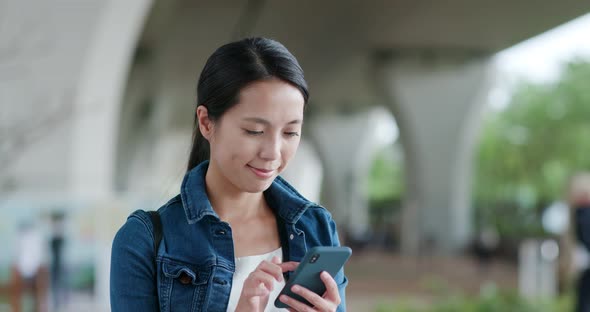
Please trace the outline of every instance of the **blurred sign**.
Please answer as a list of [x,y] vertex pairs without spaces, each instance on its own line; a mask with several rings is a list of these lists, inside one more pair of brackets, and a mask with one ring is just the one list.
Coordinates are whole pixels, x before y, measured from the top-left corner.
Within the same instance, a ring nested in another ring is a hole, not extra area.
[[555,296],[557,291],[557,261],[559,253],[559,247],[556,241],[552,240],[531,240],[523,241],[519,249],[519,289],[522,296],[533,299],[537,299],[542,297],[546,298]]

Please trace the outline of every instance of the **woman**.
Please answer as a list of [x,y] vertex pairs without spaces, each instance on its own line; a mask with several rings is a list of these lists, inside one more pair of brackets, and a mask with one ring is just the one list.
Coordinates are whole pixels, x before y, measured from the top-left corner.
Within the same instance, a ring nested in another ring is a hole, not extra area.
[[[201,74],[197,89],[198,99],[195,115],[193,142],[186,173],[179,194],[158,210],[163,224],[163,241],[154,253],[153,224],[145,211],[135,211],[117,234],[113,244],[111,268],[111,307],[113,311],[247,311],[276,311],[274,300],[284,284],[289,272],[295,269],[307,250],[314,246],[339,246],[335,223],[327,210],[307,200],[279,176],[296,152],[300,139],[304,108],[309,97],[302,70],[294,56],[281,43],[263,38],[250,38],[222,46],[210,56]],[[320,276],[328,289],[322,297],[296,286],[294,292],[314,304],[313,308],[286,296],[279,298],[295,311],[344,311],[347,280],[342,270],[334,278],[325,272]]]

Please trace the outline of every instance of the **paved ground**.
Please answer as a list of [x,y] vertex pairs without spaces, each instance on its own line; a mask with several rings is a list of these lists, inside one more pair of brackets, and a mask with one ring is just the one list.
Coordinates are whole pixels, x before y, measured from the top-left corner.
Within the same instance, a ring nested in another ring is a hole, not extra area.
[[379,302],[394,302],[400,298],[407,298],[422,301],[427,301],[435,296],[447,293],[478,294],[484,285],[494,285],[499,288],[508,289],[517,289],[517,268],[514,264],[498,261],[491,263],[486,267],[482,267],[473,259],[466,257],[447,257],[425,258],[402,257],[398,255],[375,252],[368,252],[354,255],[347,265],[346,272],[350,282],[347,292],[347,301],[350,311],[372,311]]
[[[374,252],[357,253],[353,255],[346,267],[346,273],[349,279],[349,286],[347,292],[348,311],[373,311],[380,302],[394,302],[402,298],[420,301],[427,301],[437,295],[452,292],[460,292],[464,294],[477,294],[482,286],[493,283],[499,288],[515,289],[517,285],[517,267],[513,264],[502,262],[493,262],[486,268],[482,268],[471,258],[463,257],[413,258],[373,251]],[[94,300],[90,294],[70,294],[68,305],[62,308],[59,312],[81,311],[90,312],[96,310]],[[0,312],[10,312],[9,307],[0,301]]]

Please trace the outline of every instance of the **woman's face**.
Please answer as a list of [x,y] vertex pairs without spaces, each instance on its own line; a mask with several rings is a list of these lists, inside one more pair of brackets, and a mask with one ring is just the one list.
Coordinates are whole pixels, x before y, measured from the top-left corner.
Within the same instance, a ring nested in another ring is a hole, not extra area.
[[209,140],[211,150],[210,159],[215,171],[238,189],[247,192],[260,192],[266,190],[275,178],[284,170],[296,151],[299,145],[303,119],[304,99],[299,89],[279,79],[271,79],[252,83],[240,91],[238,103],[222,115],[213,126],[212,134]]

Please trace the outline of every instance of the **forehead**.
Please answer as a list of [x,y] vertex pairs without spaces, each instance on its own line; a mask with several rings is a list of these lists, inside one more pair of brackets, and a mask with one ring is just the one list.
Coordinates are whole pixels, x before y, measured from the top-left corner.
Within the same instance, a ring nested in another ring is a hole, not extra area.
[[300,90],[294,86],[288,83],[278,79],[270,79],[255,82],[247,86],[240,91],[239,96],[238,103],[228,112],[237,117],[259,117],[267,119],[273,122],[291,121],[295,119],[303,119],[304,98]]

